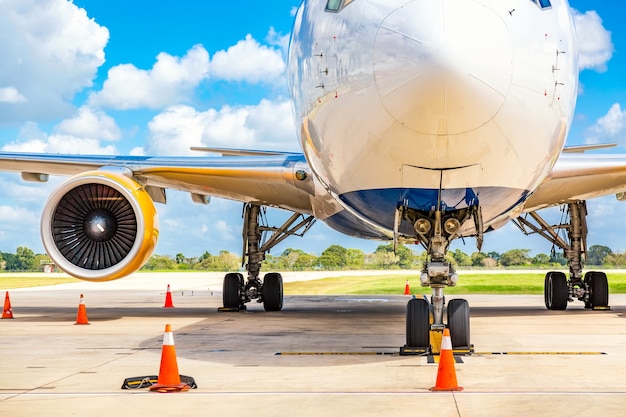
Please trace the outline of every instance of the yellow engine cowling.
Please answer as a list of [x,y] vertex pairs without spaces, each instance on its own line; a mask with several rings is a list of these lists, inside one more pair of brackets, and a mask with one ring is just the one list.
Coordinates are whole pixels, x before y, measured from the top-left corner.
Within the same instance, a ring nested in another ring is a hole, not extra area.
[[50,195],[45,205],[41,221],[41,233],[44,247],[55,264],[65,272],[77,278],[89,281],[106,281],[121,278],[139,269],[150,257],[156,245],[159,231],[158,216],[152,200],[143,187],[133,179],[121,173],[105,171],[90,171],[74,176],[65,182]]

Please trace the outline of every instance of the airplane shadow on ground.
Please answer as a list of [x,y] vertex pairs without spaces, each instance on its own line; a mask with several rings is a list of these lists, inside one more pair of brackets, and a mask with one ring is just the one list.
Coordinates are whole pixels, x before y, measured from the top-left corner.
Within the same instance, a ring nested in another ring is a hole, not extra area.
[[[141,305],[118,307],[87,307],[89,322],[118,320],[124,317],[147,318],[169,317],[188,318],[231,318],[252,316],[257,317],[263,322],[262,317],[282,317],[288,320],[298,320],[305,321],[312,316],[336,319],[345,316],[382,317],[404,320],[407,298],[376,296],[287,296],[282,312],[264,312],[261,304],[251,303],[246,311],[234,312],[218,312],[216,306],[198,307],[185,307],[165,308]],[[524,317],[570,315],[588,315],[615,314],[619,317],[626,317],[626,306],[613,306],[607,311],[594,311],[584,308],[583,303],[573,303],[564,311],[549,311],[543,305],[523,306],[470,306],[471,318],[486,317]],[[41,306],[21,306],[13,305],[13,313],[16,319],[32,322],[52,322],[75,321],[77,314],[77,307]]]
[[[407,299],[402,297],[294,296],[287,298],[282,312],[265,312],[260,304],[252,304],[246,312],[219,313],[215,307],[178,307],[174,308],[148,307],[140,305],[117,307],[88,307],[88,318],[91,325],[127,318],[162,318],[165,325],[170,319],[196,318],[192,324],[174,330],[178,356],[182,358],[238,366],[303,367],[336,366],[338,361],[346,365],[387,362],[403,366],[429,366],[425,361],[415,362],[411,356],[398,356],[399,350],[405,343],[405,311]],[[551,317],[568,316],[584,317],[611,314],[624,318],[625,307],[617,306],[610,311],[587,311],[580,303],[565,311],[547,311],[544,306],[480,306],[471,308],[472,318],[521,318],[544,317],[547,322]],[[73,324],[77,317],[77,307],[24,306],[14,308],[15,321],[51,324]],[[159,333],[128,348],[150,351],[156,355],[160,353],[163,334]]]

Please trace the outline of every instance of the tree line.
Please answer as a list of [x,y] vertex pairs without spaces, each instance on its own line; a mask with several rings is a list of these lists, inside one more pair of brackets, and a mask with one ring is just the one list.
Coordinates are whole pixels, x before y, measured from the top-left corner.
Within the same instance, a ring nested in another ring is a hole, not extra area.
[[[263,267],[264,271],[343,270],[351,270],[420,269],[426,258],[426,252],[417,252],[404,245],[398,245],[394,252],[393,243],[379,245],[373,253],[365,253],[360,249],[345,248],[339,245],[331,245],[318,256],[299,249],[288,248],[279,255],[267,254]],[[568,264],[561,252],[554,252],[550,255],[541,253],[531,257],[529,249],[512,249],[502,253],[494,252],[476,252],[469,254],[457,249],[447,253],[447,261],[459,267],[482,267],[486,268],[507,267],[519,267],[558,268]],[[216,256],[206,251],[200,257],[187,257],[181,252],[173,257],[169,255],[153,255],[141,269],[155,271],[178,271],[191,270],[214,271],[237,271],[242,267],[240,255],[221,250]],[[50,258],[45,254],[35,254],[30,248],[21,246],[13,253],[0,252],[0,271],[22,271],[41,272],[51,265]],[[594,245],[588,248],[586,259],[586,265],[613,267],[626,267],[626,253],[614,253],[608,246]]]

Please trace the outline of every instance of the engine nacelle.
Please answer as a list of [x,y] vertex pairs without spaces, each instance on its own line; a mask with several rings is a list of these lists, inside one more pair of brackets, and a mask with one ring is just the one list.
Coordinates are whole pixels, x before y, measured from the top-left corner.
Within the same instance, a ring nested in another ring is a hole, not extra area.
[[121,278],[139,269],[150,257],[156,245],[159,231],[158,216],[152,200],[143,187],[134,180],[120,173],[103,171],[90,171],[74,176],[57,188],[49,197],[45,205],[41,221],[41,233],[44,246],[47,252],[56,265],[65,272],[77,278],[90,281],[106,281]]

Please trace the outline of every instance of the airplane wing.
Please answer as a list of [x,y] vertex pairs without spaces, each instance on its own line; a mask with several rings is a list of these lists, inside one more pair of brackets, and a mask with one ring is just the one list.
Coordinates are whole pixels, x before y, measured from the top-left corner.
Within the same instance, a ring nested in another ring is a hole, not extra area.
[[128,170],[136,180],[150,189],[150,194],[157,202],[165,202],[165,188],[187,191],[197,196],[212,196],[282,208],[301,213],[311,213],[310,195],[314,192],[307,162],[301,154],[289,153],[253,151],[247,153],[243,151],[233,151],[232,156],[172,157],[132,156],[68,155],[0,152],[0,171],[20,172],[25,181],[46,182],[49,175],[74,175],[92,170]]
[[608,143],[604,144],[595,144],[583,145],[565,146],[562,151],[564,153],[583,153],[587,151],[605,149],[616,147],[618,145],[615,143]]
[[591,155],[575,153],[567,153],[561,155],[552,171],[539,187],[526,202],[524,206],[524,211],[529,212],[547,207],[614,194],[618,194],[626,191],[626,155],[622,154],[608,155]]

